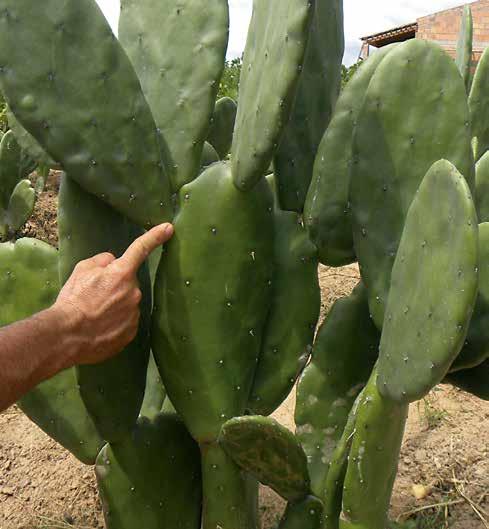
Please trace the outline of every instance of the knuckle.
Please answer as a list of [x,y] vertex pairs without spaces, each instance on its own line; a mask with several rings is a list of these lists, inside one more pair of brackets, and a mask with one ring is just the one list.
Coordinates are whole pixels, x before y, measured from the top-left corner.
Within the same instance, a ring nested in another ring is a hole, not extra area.
[[133,296],[135,303],[139,305],[139,304],[142,300],[143,296],[142,292],[140,288],[136,287],[133,291],[134,292]]

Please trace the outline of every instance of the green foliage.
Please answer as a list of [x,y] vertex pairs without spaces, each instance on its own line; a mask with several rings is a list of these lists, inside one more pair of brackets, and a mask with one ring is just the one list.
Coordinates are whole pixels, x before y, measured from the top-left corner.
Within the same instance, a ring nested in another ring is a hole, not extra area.
[[343,89],[346,85],[355,74],[361,66],[363,62],[363,61],[360,60],[347,68],[345,65],[342,65],[341,70],[341,86]]
[[242,66],[242,58],[237,58],[226,61],[218,92],[218,98],[228,97],[236,101],[238,100],[239,85]]

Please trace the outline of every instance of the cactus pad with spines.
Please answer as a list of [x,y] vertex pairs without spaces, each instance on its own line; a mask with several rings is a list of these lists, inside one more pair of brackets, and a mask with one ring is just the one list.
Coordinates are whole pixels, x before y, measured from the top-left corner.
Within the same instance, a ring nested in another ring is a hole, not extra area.
[[258,482],[251,476],[242,471],[218,443],[201,444],[202,475],[204,494],[202,520],[202,529],[215,529],[220,527],[224,529],[256,529],[259,525],[258,502]]
[[146,385],[144,395],[144,399],[140,410],[139,415],[152,419],[161,411],[166,396],[166,392],[162,383],[161,378],[152,353],[151,352],[149,359],[146,380]]
[[473,80],[469,98],[469,103],[471,120],[472,134],[475,140],[474,144],[475,148],[475,161],[477,162],[489,149],[489,103],[486,96],[486,88],[489,82],[489,48],[486,48],[479,60]]
[[353,134],[368,86],[372,77],[383,58],[392,50],[393,46],[387,46],[382,48],[363,63],[353,77],[343,89],[335,108],[331,122],[319,145],[314,164],[312,180],[307,196],[304,212],[304,220],[312,241],[317,246],[320,262],[330,266],[343,266],[356,260],[353,242],[349,196]]
[[230,418],[244,414],[259,354],[262,334],[270,304],[273,274],[273,218],[272,195],[264,178],[251,192],[242,192],[234,186],[230,168],[227,163],[221,162],[211,166],[193,182],[181,188],[179,197],[180,209],[174,221],[175,233],[165,250],[158,272],[155,287],[155,306],[153,316],[153,350],[168,394],[177,411],[181,414],[193,436],[200,442],[211,442],[217,438],[222,424]]
[[297,435],[308,457],[309,472],[311,476],[311,487],[314,494],[321,495],[323,483],[327,474],[333,453],[342,434],[355,398],[369,379],[371,371],[377,359],[380,336],[369,315],[366,288],[360,283],[350,296],[336,301],[318,332],[314,345],[312,359],[301,377],[298,385],[295,418],[297,429]]
[[[94,365],[81,365],[76,368],[81,395],[102,437],[107,441],[113,442],[125,437],[135,424],[143,401],[149,353],[149,329],[151,305],[151,287],[148,269],[145,263],[138,272],[139,284],[143,297],[140,307],[141,315],[138,333],[135,339],[116,356],[100,364]],[[128,246],[142,233],[140,229],[96,197],[87,193],[65,174],[62,179],[59,197],[58,219],[60,246],[60,278],[63,283],[67,281],[78,262],[103,252],[110,252],[117,257],[121,256]]]
[[43,166],[54,167],[56,164],[47,154],[32,135],[21,125],[15,116],[8,106],[6,112],[9,126],[15,136],[18,143],[28,156],[38,164]]
[[36,194],[29,180],[21,180],[15,187],[10,198],[6,215],[6,219],[11,230],[15,233],[22,227],[32,214],[35,206]]
[[318,146],[331,118],[340,89],[341,77],[341,63],[344,51],[343,12],[343,0],[319,0],[314,3],[314,11],[303,65],[298,85],[297,93],[290,118],[280,142],[279,148],[274,158],[274,164],[280,208],[289,211],[302,212],[307,193],[312,177],[314,160]]
[[478,234],[479,240],[479,285],[477,299],[469,326],[466,339],[460,353],[455,360],[450,369],[451,372],[474,367],[480,364],[489,357],[489,222],[479,224]]
[[209,166],[216,162],[221,161],[217,152],[211,144],[207,142],[205,142],[203,147],[202,154],[200,162],[200,170],[202,171]]
[[343,486],[348,464],[349,455],[355,430],[355,425],[359,404],[362,398],[362,393],[360,393],[354,403],[351,409],[345,426],[341,436],[333,452],[328,470],[320,486],[321,491],[320,496],[323,503],[323,524],[322,529],[339,529],[339,519],[342,508]]
[[362,277],[368,290],[370,311],[378,328],[382,327],[390,280],[390,275],[409,207],[422,179],[433,163],[441,159],[449,160],[467,180],[470,188],[474,188],[474,175],[469,112],[464,84],[453,60],[435,43],[416,39],[398,45],[382,61],[371,80],[359,118],[354,141],[354,161],[350,191],[353,225],[354,243]]
[[83,188],[94,194],[139,224],[147,226],[168,220],[171,215],[169,180],[165,173],[164,140],[158,132],[152,115],[132,66],[101,11],[94,0],[67,0],[61,4],[56,0],[48,0],[33,4],[28,0],[5,0],[0,18],[0,85],[11,110],[22,125],[54,160],[58,161]]
[[475,208],[466,181],[450,162],[442,160],[433,165],[425,176],[408,212],[404,229],[392,271],[391,284],[381,339],[378,384],[380,393],[385,397],[400,402],[411,402],[421,398],[443,379],[463,345],[476,298],[478,281],[478,229]]
[[133,432],[119,443],[105,446],[97,458],[96,472],[107,529],[133,529],[138,526],[147,529],[179,528],[184,529],[200,529],[201,495],[200,457],[197,445],[189,435],[181,421],[176,415],[160,414],[152,420],[140,418]]
[[378,391],[376,381],[376,372],[374,371],[359,400],[354,429],[343,488],[342,510],[339,529],[382,529],[386,527],[389,506],[398,464],[398,460],[408,412],[408,405],[394,402],[381,396]]
[[235,101],[228,97],[223,97],[216,102],[208,135],[207,140],[214,148],[218,154],[221,160],[225,159],[230,152],[237,111],[237,105]]
[[158,127],[167,142],[173,166],[170,171],[173,192],[177,192],[181,186],[193,180],[198,175],[203,145],[205,141],[224,64],[228,38],[229,24],[228,4],[226,0],[122,0],[119,27],[119,38],[133,64]]
[[456,52],[456,63],[465,84],[468,93],[470,88],[472,61],[473,41],[473,18],[471,9],[469,5],[464,5],[463,12]]
[[308,496],[304,499],[295,503],[289,503],[283,516],[278,526],[278,529],[320,529],[322,520],[323,506],[321,500],[313,496]]
[[286,212],[275,208],[274,219],[274,271],[272,289],[272,302],[265,326],[261,351],[250,399],[250,407],[255,414],[270,415],[286,398],[306,364],[310,356],[320,309],[320,291],[317,273],[317,250],[310,241],[298,215],[293,212]]
[[479,160],[476,165],[476,185],[475,198],[476,206],[479,222],[482,223],[489,222],[489,150]]
[[238,110],[231,152],[234,182],[242,190],[252,188],[265,173],[277,148],[282,133],[290,116],[302,67],[316,0],[269,0],[265,2],[261,0],[254,0],[252,17],[243,59],[238,100]]
[[219,439],[220,444],[231,458],[245,471],[253,475],[262,483],[272,488],[282,497],[291,502],[296,502],[301,500],[310,493],[310,484],[306,456],[295,436],[288,430],[272,419],[261,416],[248,416],[231,419],[223,425]]

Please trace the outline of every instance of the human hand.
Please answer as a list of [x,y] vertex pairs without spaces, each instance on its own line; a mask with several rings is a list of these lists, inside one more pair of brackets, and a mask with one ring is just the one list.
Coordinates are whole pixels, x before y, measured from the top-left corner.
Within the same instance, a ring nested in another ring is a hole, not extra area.
[[118,353],[136,337],[140,314],[139,306],[142,296],[137,279],[137,271],[153,250],[170,239],[173,234],[173,226],[167,223],[153,228],[134,241],[119,259],[108,253],[103,253],[78,263],[70,277],[62,289],[52,309],[59,314],[61,324],[68,344],[69,354],[68,365],[92,364],[104,361]]

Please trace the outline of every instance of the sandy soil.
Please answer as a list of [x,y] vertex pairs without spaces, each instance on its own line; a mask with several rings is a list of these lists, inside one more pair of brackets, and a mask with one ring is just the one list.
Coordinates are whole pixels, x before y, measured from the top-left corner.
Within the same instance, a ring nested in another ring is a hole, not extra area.
[[[398,476],[393,497],[391,516],[393,520],[412,520],[409,524],[402,525],[402,529],[489,529],[489,403],[485,403],[449,386],[439,386],[428,398],[412,406],[401,456]],[[103,521],[92,468],[83,466],[36,427],[15,406],[0,415],[0,529],[92,529],[103,528]],[[38,237],[55,244],[57,176],[53,174],[37,207],[35,216],[26,227],[25,234]],[[354,265],[340,269],[320,268],[320,276],[323,300],[322,317],[327,312],[334,300],[349,293],[358,281],[358,268]],[[263,488],[261,494],[263,529],[273,529],[285,504],[271,491]],[[293,426],[294,395],[291,395],[274,417],[292,430]],[[416,499],[412,487],[416,485],[423,498]]]

